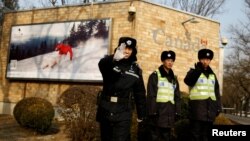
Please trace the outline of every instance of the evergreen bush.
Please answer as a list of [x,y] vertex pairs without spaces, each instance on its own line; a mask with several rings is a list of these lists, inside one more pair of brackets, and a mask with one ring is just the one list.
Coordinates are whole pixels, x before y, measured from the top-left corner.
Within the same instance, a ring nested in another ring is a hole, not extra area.
[[19,124],[23,127],[26,127],[34,129],[38,132],[43,133],[44,133],[51,127],[52,121],[54,117],[55,113],[54,109],[51,103],[48,101],[44,99],[36,97],[28,97],[30,98],[25,98],[17,103],[15,107],[14,108],[14,117]]

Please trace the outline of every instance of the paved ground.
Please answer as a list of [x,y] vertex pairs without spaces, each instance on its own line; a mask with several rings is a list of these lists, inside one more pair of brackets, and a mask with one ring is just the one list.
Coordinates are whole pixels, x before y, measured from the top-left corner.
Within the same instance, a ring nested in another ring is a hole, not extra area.
[[239,124],[242,125],[250,125],[250,118],[248,117],[242,117],[230,114],[224,114],[224,116]]
[[[44,135],[37,134],[37,133],[32,130],[23,128],[22,129],[19,125],[11,115],[0,115],[0,141],[70,141],[69,137],[68,139],[66,132],[65,134],[64,125],[61,123],[53,123],[52,126],[51,130],[50,130]],[[226,117],[239,124],[244,125],[250,125],[250,118],[241,117],[229,114],[224,114],[225,116]]]
[[65,133],[63,124],[58,123],[54,123],[52,124],[52,128],[45,134],[44,135],[38,134],[32,130],[30,129],[21,128],[19,125],[11,115],[0,115],[0,141],[52,141],[56,140],[61,141],[70,141],[70,139],[68,138],[66,133]]

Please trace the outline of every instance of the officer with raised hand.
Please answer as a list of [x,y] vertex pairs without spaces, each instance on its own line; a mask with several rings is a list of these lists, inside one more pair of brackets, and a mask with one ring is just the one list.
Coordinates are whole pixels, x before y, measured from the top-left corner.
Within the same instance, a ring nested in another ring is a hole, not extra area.
[[191,68],[185,77],[184,82],[188,85],[190,89],[189,96],[189,115],[191,131],[191,141],[207,141],[210,134],[213,123],[221,110],[221,104],[219,86],[218,81],[215,74],[209,65],[213,57],[213,51],[209,49],[201,49],[198,53],[198,57],[199,61],[195,65],[195,69]]
[[[106,56],[99,61],[99,68],[103,78],[103,90],[98,99],[97,120],[100,124],[101,138],[102,141],[130,141],[130,135],[132,115],[133,108],[132,104],[135,103],[137,111],[137,115],[138,121],[143,122],[146,116],[146,92],[142,75],[142,71],[136,62],[137,60],[136,53],[137,55],[136,43],[137,43],[135,39],[130,37],[121,37],[119,40],[118,46],[115,50],[115,54]],[[132,102],[133,99],[136,102]]]

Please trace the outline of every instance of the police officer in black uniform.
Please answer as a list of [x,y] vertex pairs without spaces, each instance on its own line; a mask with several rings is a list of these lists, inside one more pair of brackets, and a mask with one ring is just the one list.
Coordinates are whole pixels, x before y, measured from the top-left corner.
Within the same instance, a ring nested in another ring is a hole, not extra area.
[[199,61],[195,65],[195,69],[191,68],[187,74],[184,80],[184,82],[188,85],[190,89],[189,100],[189,113],[191,132],[191,140],[194,141],[206,141],[208,140],[208,136],[210,136],[212,126],[215,119],[221,111],[221,106],[219,86],[218,81],[215,74],[212,70],[209,65],[211,61],[213,58],[213,51],[209,49],[201,49],[198,53],[198,57]]
[[107,56],[101,59],[99,63],[99,68],[101,73],[103,77],[103,90],[98,99],[97,120],[100,124],[101,136],[101,141],[130,141],[130,134],[132,114],[133,107],[132,104],[134,100],[136,107],[137,111],[137,115],[138,121],[142,122],[146,116],[146,92],[142,75],[142,71],[136,62],[137,58],[136,56],[137,52],[136,45],[136,39],[129,37],[121,37],[119,40],[118,46],[115,50],[115,54]]
[[171,128],[173,127],[177,117],[180,115],[180,95],[179,84],[177,78],[172,69],[173,64],[175,60],[175,52],[170,50],[168,51],[163,51],[161,55],[161,59],[162,63],[157,70],[152,73],[149,78],[147,88],[147,96],[148,118],[149,128],[151,137],[147,140],[154,141],[171,141]]

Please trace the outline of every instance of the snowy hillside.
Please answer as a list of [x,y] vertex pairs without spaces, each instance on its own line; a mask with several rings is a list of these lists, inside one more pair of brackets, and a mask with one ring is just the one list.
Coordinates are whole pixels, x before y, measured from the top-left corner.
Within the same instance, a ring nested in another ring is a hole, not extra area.
[[7,77],[12,78],[32,78],[53,79],[78,80],[103,80],[99,71],[98,64],[99,60],[105,55],[107,54],[108,50],[108,40],[99,39],[91,38],[84,43],[82,42],[78,44],[78,46],[72,49],[73,53],[73,58],[71,62],[70,58],[69,53],[60,57],[57,51],[53,52],[18,61],[12,60],[10,64],[9,63],[10,68],[7,74]]

